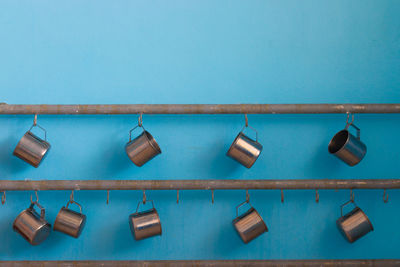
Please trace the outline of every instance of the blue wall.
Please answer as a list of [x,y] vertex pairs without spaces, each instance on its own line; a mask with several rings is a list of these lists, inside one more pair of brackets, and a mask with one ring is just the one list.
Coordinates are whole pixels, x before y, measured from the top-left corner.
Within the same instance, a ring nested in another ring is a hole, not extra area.
[[[210,0],[202,1],[6,1],[0,2],[0,100],[11,104],[130,103],[319,103],[400,102],[400,4],[397,0],[263,1]],[[39,116],[38,123],[47,129],[52,149],[38,170],[11,156],[15,145],[32,123],[33,116],[0,116],[0,179],[244,179],[337,178],[399,178],[398,165],[400,150],[398,135],[400,131],[399,115],[356,115],[356,123],[362,130],[361,135],[368,148],[367,156],[358,166],[351,168],[327,153],[327,145],[332,135],[345,126],[345,115],[249,115],[249,123],[258,130],[265,151],[249,171],[224,155],[244,122],[243,115],[198,116],[144,115],[144,125],[155,137],[163,150],[162,154],[141,168],[134,166],[125,155],[124,146],[128,139],[128,132],[137,122],[137,116]],[[280,204],[280,191],[250,191],[251,201],[269,226],[271,231],[247,245],[242,244],[231,224],[237,204],[245,199],[245,191],[216,191],[213,206],[210,191],[183,191],[178,206],[175,191],[148,191],[147,196],[154,200],[162,220],[163,236],[137,242],[131,237],[127,216],[134,211],[142,193],[137,191],[110,192],[110,204],[106,205],[106,192],[75,192],[75,199],[83,205],[88,221],[82,236],[76,240],[55,231],[41,246],[33,247],[12,231],[12,222],[19,212],[28,206],[31,192],[7,192],[7,203],[0,207],[0,259],[56,260],[65,259],[285,259],[308,258],[399,258],[400,239],[398,206],[400,199],[399,191],[389,191],[390,201],[384,205],[381,190],[356,191],[356,202],[369,216],[376,230],[353,244],[348,244],[336,229],[335,221],[340,214],[339,205],[348,200],[349,191],[320,191],[320,204],[315,204],[315,191],[285,191],[285,204]],[[70,192],[39,192],[40,203],[46,207],[47,218],[53,223],[58,210],[67,202]]]

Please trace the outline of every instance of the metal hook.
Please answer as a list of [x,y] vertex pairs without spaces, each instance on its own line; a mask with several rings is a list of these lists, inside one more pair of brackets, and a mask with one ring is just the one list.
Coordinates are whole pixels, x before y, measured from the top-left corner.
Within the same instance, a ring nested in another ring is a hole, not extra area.
[[34,115],[34,120],[33,125],[36,126],[37,124],[37,114]]
[[317,188],[316,191],[316,200],[315,198],[316,203],[319,203],[319,193]]
[[177,198],[176,203],[179,204],[179,189],[177,189]]
[[383,201],[384,203],[388,203],[389,196],[387,192],[386,193],[386,189],[384,189],[383,197]]
[[106,202],[107,206],[109,203],[109,197],[110,193],[109,195],[110,191],[111,190],[107,190],[107,198]]
[[248,189],[246,189],[246,201],[248,204],[250,200],[250,196],[248,190]]
[[354,195],[353,189],[350,189],[350,201],[354,203],[355,196]]
[[31,203],[37,203],[39,202],[39,199],[37,190],[35,190],[36,201],[34,202],[33,202],[32,195],[30,197]]
[[212,203],[213,205],[214,203],[214,189],[211,189]]
[[73,203],[74,201],[74,190],[72,190],[70,196],[70,202]]
[[245,127],[248,127],[248,119],[247,114],[244,114],[245,118]]
[[143,119],[142,120],[143,113],[140,113],[139,115],[138,122],[138,126],[141,127],[142,127]]
[[[348,125],[352,125],[354,122],[354,114],[350,113],[351,112],[346,112],[347,116],[346,124]],[[349,122],[350,114],[352,117],[352,119],[350,123]]]
[[3,191],[3,196],[2,194],[1,201],[2,205],[4,205],[6,201],[6,191]]
[[281,203],[284,203],[284,193],[282,188],[281,191]]
[[146,194],[144,189],[143,192],[143,204],[146,204]]

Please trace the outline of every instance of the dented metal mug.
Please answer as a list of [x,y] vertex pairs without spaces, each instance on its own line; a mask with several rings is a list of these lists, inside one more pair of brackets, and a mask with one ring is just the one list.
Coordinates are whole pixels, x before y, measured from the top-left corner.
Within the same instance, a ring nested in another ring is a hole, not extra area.
[[139,202],[135,213],[134,213],[129,216],[129,220],[130,228],[135,240],[140,240],[154,236],[162,234],[161,222],[158,214],[155,208],[154,209],[154,204],[152,200],[149,200],[152,204],[152,209],[144,211],[139,212],[139,207],[142,202]]
[[[240,163],[244,166],[250,168],[255,162],[258,158],[263,148],[263,147],[258,141],[258,134],[256,130],[250,126],[245,126],[240,132],[235,139],[228,150],[227,155],[228,156]],[[243,130],[248,127],[255,131],[256,135],[256,140],[251,139],[243,133]]]
[[[76,202],[72,200],[67,203],[66,207],[62,207],[59,212],[54,223],[53,230],[61,232],[71,236],[75,238],[79,237],[85,225],[86,221],[86,215],[83,214],[81,205]],[[76,204],[80,209],[79,213],[73,210],[69,209],[69,204]]]
[[[46,130],[40,126],[34,124],[24,135],[20,140],[15,149],[12,155],[14,155],[28,163],[33,166],[37,168],[46,155],[49,150],[51,146],[47,141],[47,137]],[[43,130],[45,135],[45,139],[44,140],[40,138],[31,132],[32,128],[36,126]]]
[[[352,123],[347,123],[345,128],[337,133],[335,135],[331,140],[328,146],[328,151],[346,163],[350,166],[354,166],[360,162],[364,157],[367,151],[366,145],[361,141],[360,136],[360,129]],[[349,127],[351,126],[357,130],[357,136],[355,136],[348,131]]]
[[[374,230],[372,224],[367,216],[360,208],[356,206],[352,199],[341,206],[341,216],[336,222],[337,226],[339,230],[348,242],[352,243],[365,235],[370,232]],[[343,216],[343,207],[351,203],[356,207],[352,210]]]
[[[264,233],[268,232],[268,228],[260,215],[251,205],[247,200],[236,207],[236,218],[232,221],[233,225],[243,242],[247,244],[252,240]],[[238,211],[240,207],[247,203],[251,206],[246,212],[239,216]]]
[[[145,130],[143,126],[138,125],[129,131],[129,142],[126,144],[125,149],[128,156],[134,164],[140,167],[153,158],[159,154],[161,154],[161,150],[155,139],[153,137],[149,132]],[[133,140],[131,138],[132,131],[139,127],[143,129],[142,133]]]
[[[13,226],[13,230],[17,232],[32,245],[37,245],[43,242],[47,238],[51,231],[51,226],[45,219],[45,209],[37,202],[32,202],[29,208],[21,212],[14,221]],[[33,209],[35,205],[40,208],[41,212],[40,215]]]

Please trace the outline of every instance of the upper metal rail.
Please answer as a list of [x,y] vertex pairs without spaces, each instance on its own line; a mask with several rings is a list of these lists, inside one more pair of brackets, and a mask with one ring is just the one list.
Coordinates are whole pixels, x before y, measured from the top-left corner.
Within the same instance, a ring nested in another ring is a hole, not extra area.
[[77,115],[82,114],[178,114],[306,114],[351,113],[400,113],[400,104],[306,104],[120,104],[98,105],[13,105],[2,103],[0,105],[0,114],[73,114]]
[[0,180],[0,191],[18,191],[41,190],[223,190],[262,189],[260,190],[272,189],[291,190],[300,189],[400,189],[400,179],[314,179],[293,179],[291,180],[35,180]]

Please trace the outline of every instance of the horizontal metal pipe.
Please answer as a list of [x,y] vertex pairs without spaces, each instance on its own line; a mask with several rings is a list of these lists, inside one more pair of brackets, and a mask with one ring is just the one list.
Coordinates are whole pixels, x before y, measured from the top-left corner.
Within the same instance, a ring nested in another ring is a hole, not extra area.
[[0,114],[137,114],[141,113],[148,114],[311,114],[334,113],[344,113],[348,112],[355,113],[400,113],[400,104],[306,104],[120,104],[98,105],[10,105],[3,102],[0,106]]
[[311,179],[306,180],[300,179],[294,179],[292,180],[35,180],[0,180],[0,191],[48,190],[179,190],[209,190],[213,189],[218,190],[260,189],[263,190],[270,189],[283,189],[287,190],[304,189],[400,189],[400,179],[326,179],[321,179],[317,180]]
[[124,266],[143,267],[163,266],[168,267],[175,267],[192,266],[196,267],[237,266],[257,267],[266,266],[294,266],[309,266],[313,267],[328,266],[349,266],[353,267],[360,266],[389,266],[400,266],[400,260],[390,259],[362,259],[360,260],[172,260],[150,261],[0,261],[0,266],[11,267],[23,267],[27,266],[32,267],[51,267],[55,266],[62,267],[69,267],[73,266],[80,267],[95,267],[99,266],[106,267]]

